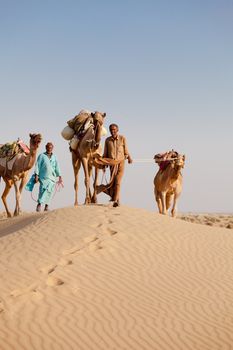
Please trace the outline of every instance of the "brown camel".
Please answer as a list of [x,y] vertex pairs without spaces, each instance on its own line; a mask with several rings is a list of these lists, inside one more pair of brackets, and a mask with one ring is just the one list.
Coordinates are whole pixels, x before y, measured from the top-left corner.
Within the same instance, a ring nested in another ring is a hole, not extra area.
[[77,206],[78,204],[78,178],[79,170],[82,163],[84,171],[86,191],[85,204],[93,203],[97,203],[97,195],[96,190],[98,175],[98,170],[95,166],[95,176],[93,186],[94,190],[93,195],[91,195],[90,184],[90,178],[92,173],[93,163],[93,159],[95,155],[99,155],[101,151],[100,147],[101,134],[103,126],[104,119],[106,115],[105,113],[95,112],[93,115],[93,121],[85,133],[81,138],[78,143],[76,150],[71,149],[72,155],[72,161],[74,173],[75,180],[74,184],[75,196],[75,201],[74,205]]
[[177,200],[181,193],[182,189],[182,178],[181,169],[184,167],[185,157],[184,155],[180,155],[176,152],[172,151],[167,153],[166,154],[166,160],[162,161],[156,157],[158,156],[157,154],[154,158],[156,163],[160,164],[160,168],[156,175],[154,179],[154,192],[160,215],[161,214],[166,214],[171,205],[173,198],[173,203],[171,211],[172,216],[175,217],[177,212]]
[[35,162],[38,148],[42,139],[41,134],[30,134],[30,152],[27,154],[23,153],[19,153],[15,156],[13,160],[13,164],[12,168],[9,167],[7,161],[3,164],[0,165],[0,178],[2,177],[5,183],[5,187],[4,191],[2,195],[2,200],[6,210],[7,216],[11,218],[11,214],[8,208],[6,199],[11,189],[12,185],[14,185],[15,191],[16,204],[15,208],[14,215],[15,216],[19,215],[20,211],[20,201],[21,193],[26,183],[28,171],[32,168]]

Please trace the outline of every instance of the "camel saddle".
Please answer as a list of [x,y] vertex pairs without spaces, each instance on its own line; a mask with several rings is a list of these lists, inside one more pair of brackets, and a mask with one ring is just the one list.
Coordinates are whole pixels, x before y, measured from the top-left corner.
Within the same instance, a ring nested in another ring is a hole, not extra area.
[[177,152],[172,149],[171,151],[168,151],[164,153],[161,153],[157,154],[154,156],[155,162],[156,163],[158,164],[161,171],[164,171],[167,167],[170,162],[174,159],[178,157],[178,152]]
[[14,158],[17,154],[22,153],[29,154],[30,152],[30,150],[27,145],[25,145],[23,141],[20,139],[18,139],[18,140],[11,143],[7,143],[0,146],[0,158],[6,158],[7,160],[8,161]]

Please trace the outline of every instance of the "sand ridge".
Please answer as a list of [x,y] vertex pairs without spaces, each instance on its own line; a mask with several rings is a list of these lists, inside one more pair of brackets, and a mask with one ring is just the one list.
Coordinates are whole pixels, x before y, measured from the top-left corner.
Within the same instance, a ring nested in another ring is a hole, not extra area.
[[102,205],[89,205],[55,210],[51,212],[39,214],[28,214],[19,218],[7,220],[0,219],[0,349],[86,349],[180,349],[233,349],[233,298],[232,294],[233,284],[232,275],[233,237],[230,229],[194,224],[149,212],[145,210],[125,207],[113,208]]

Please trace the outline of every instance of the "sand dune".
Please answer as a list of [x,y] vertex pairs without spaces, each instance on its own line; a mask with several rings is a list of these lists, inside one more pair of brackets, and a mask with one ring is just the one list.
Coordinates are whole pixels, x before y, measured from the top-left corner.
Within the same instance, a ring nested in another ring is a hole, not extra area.
[[203,224],[211,226],[222,227],[230,229],[233,229],[233,215],[227,214],[182,214],[178,216],[183,220],[190,222]]
[[232,231],[228,229],[192,223],[163,216],[143,210],[125,207],[113,208],[107,206],[94,205],[60,209],[40,214],[25,214],[18,218],[8,219],[0,217],[0,350],[10,350],[107,349],[200,350],[233,349],[233,263],[233,238]]

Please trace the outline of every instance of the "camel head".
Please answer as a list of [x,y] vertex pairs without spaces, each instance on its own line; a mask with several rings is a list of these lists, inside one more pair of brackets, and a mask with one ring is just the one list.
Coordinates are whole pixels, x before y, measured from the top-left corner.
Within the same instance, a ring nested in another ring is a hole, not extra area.
[[99,144],[101,139],[103,126],[104,120],[106,116],[106,113],[102,113],[97,111],[94,113],[92,113],[92,115],[94,123],[95,137],[96,146],[97,148]]
[[176,169],[184,168],[185,160],[185,155],[177,154],[177,157],[172,160],[172,167]]
[[30,148],[37,149],[39,146],[42,140],[42,135],[40,134],[34,134],[36,133],[32,134],[31,133],[29,134],[30,138]]
[[106,117],[106,113],[103,113],[96,111],[93,114],[92,112],[93,121],[94,119],[94,124],[98,122],[101,125],[103,125],[105,117]]

